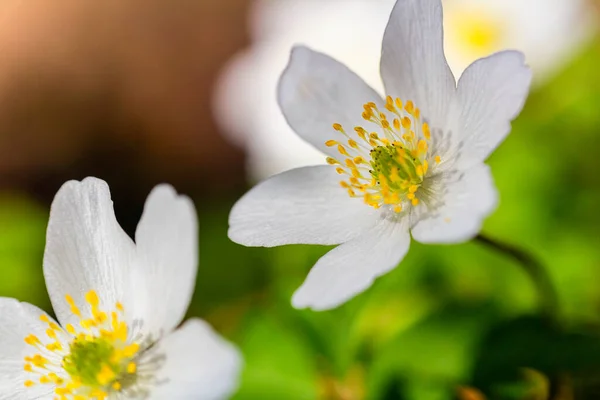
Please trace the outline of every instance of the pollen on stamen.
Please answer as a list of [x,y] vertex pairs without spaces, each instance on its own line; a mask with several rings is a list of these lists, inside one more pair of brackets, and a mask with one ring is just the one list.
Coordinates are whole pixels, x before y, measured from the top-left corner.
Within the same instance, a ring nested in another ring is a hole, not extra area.
[[421,120],[421,110],[410,100],[404,102],[399,98],[386,96],[383,109],[373,102],[363,104],[362,117],[370,126],[353,126],[353,136],[346,133],[341,125],[337,123],[332,124],[334,131],[342,133],[346,138],[343,142],[333,139],[324,142],[329,147],[336,147],[341,158],[327,157],[327,164],[336,165],[336,171],[341,175],[348,175],[348,180],[340,184],[351,197],[361,197],[368,206],[379,208],[385,205],[397,213],[403,212],[408,206],[417,206],[424,195],[419,190],[430,173],[430,162],[435,161],[435,166],[441,162],[440,156],[430,157],[431,128],[428,123]]
[[65,325],[64,330],[43,313],[39,319],[47,325],[45,334],[51,343],[32,334],[24,338],[25,342],[39,353],[24,357],[24,371],[36,378],[25,380],[24,387],[30,387],[37,384],[43,385],[54,384],[54,394],[63,400],[76,400],[89,398],[106,399],[112,393],[121,391],[125,386],[135,382],[136,365],[135,358],[141,347],[137,342],[128,343],[128,328],[126,322],[122,321],[119,316],[124,314],[124,306],[118,302],[114,306],[115,311],[107,312],[101,309],[100,297],[92,289],[83,296],[88,306],[86,312],[89,317],[84,317],[71,295],[66,295],[65,299],[74,315],[78,317],[82,331],[71,324]]

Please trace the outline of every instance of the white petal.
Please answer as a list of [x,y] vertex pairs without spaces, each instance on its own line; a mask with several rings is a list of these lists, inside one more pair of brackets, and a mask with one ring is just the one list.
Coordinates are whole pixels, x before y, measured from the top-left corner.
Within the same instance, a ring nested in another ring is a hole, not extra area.
[[334,149],[325,146],[325,142],[331,139],[344,141],[345,137],[341,133],[334,130],[332,125],[339,122],[351,136],[355,136],[354,127],[362,125],[366,121],[362,120],[363,105],[368,102],[382,103],[382,98],[359,77],[342,64],[328,56],[301,46],[293,48],[289,63],[281,77],[278,86],[278,101],[281,109],[289,125],[304,139],[322,151],[333,156],[340,156]]
[[457,108],[461,110],[459,121],[458,133],[461,144],[461,157],[458,164],[459,168],[465,169],[479,162],[483,162],[508,134],[511,128],[510,122],[519,114],[526,100],[532,76],[531,71],[524,63],[524,56],[518,51],[504,51],[476,61],[467,68],[461,77],[458,84]]
[[104,181],[94,178],[87,178],[81,182],[71,181],[64,184],[56,195],[51,207],[44,258],[44,274],[48,291],[57,317],[63,326],[68,323],[75,324],[80,320],[72,314],[65,300],[65,294],[71,295],[83,314],[89,316],[89,309],[84,299],[85,294],[92,289],[96,291],[105,310],[112,309],[117,301],[128,304],[127,294],[125,288],[129,288],[129,276],[134,260],[135,252],[134,243],[121,228],[116,220],[108,186]]
[[150,400],[172,399],[177,400],[215,400],[228,398],[237,388],[242,362],[241,356],[235,346],[221,337],[204,321],[197,319],[190,319],[183,326],[159,342],[152,353],[156,355],[164,355],[164,363],[156,376],[159,384],[151,390]]
[[410,237],[408,231],[408,218],[404,218],[397,221],[382,219],[375,226],[358,238],[343,244],[334,249],[321,258],[311,270],[304,283],[295,293],[292,300],[293,306],[297,308],[309,307],[315,310],[323,310],[336,307],[370,287],[375,279],[396,267],[408,251],[410,243]]
[[377,211],[363,203],[361,199],[351,197],[339,184],[341,178],[331,165],[299,168],[282,173],[262,182],[241,198],[232,209],[229,219],[229,238],[235,242],[249,246],[264,246],[268,247],[294,243],[313,244],[336,244],[344,242],[357,236],[376,222]]
[[418,221],[412,230],[412,235],[415,240],[424,243],[457,243],[467,241],[479,233],[483,220],[496,209],[498,196],[489,167],[483,163],[463,172],[456,172],[456,177],[448,178],[446,184],[446,193],[443,200],[444,205],[432,217]]
[[136,232],[136,241],[138,261],[133,280],[138,301],[135,307],[136,317],[144,321],[143,331],[156,339],[161,333],[167,333],[174,329],[182,320],[188,308],[195,286],[198,261],[198,231],[196,211],[192,202],[187,196],[178,196],[175,190],[169,185],[159,185],[151,192],[147,199],[141,219]]
[[[34,306],[25,303],[21,303],[16,300],[7,298],[0,298],[0,399],[7,400],[33,399],[50,400],[54,398],[54,387],[50,385],[42,385],[38,384],[28,388],[23,385],[26,380],[32,380],[37,382],[38,375],[24,371],[24,358],[38,353],[36,349],[26,344],[24,340],[27,335],[34,334],[45,344],[53,342],[46,337],[45,331],[48,326],[38,318],[46,313]],[[56,360],[60,364],[60,359]]]
[[433,128],[444,128],[448,110],[455,92],[455,80],[445,58],[443,47],[442,8],[440,0],[398,0],[393,10],[385,32],[382,46],[381,73],[387,94],[395,97],[399,97],[404,101],[411,100],[420,108],[425,119],[429,121]]

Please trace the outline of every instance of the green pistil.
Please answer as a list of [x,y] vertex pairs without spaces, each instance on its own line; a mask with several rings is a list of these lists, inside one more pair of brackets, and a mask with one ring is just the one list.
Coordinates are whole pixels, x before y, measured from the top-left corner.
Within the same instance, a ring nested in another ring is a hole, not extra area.
[[397,144],[391,144],[384,146],[377,146],[371,150],[371,168],[370,172],[372,177],[379,182],[381,174],[385,177],[390,190],[396,193],[402,193],[407,192],[410,186],[418,186],[423,182],[423,178],[416,171],[424,169],[420,159],[411,155],[409,151]]
[[81,340],[75,339],[70,345],[70,350],[69,355],[65,356],[63,360],[63,366],[72,378],[79,380],[83,384],[92,387],[102,387],[103,385],[98,378],[103,367],[106,366],[112,370],[115,376],[119,376],[122,371],[122,366],[114,362],[114,357],[115,349],[113,344],[106,339],[97,337],[90,340]]

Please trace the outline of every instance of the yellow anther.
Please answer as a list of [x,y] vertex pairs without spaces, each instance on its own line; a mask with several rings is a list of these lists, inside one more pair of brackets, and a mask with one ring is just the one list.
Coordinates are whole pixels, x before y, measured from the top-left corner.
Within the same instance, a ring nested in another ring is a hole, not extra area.
[[24,382],[24,386],[27,387],[31,387],[35,385],[35,384],[36,383],[31,380],[27,380]]
[[429,126],[427,123],[423,123],[422,128],[423,134],[426,139],[429,140],[431,139],[431,134]]
[[411,203],[413,206],[417,206],[419,203],[419,199],[417,198],[413,198],[415,199],[412,199]]
[[416,171],[417,175],[421,176],[421,178],[424,174],[424,170],[422,165],[418,165],[416,168]]
[[339,143],[335,140],[327,140],[325,143],[325,144],[327,147],[331,147]]
[[401,125],[399,119],[394,117],[393,122],[394,129],[399,130]]
[[331,165],[338,164],[340,164],[338,163],[340,162],[335,159],[331,157],[327,157],[326,160],[327,163]]
[[356,149],[358,149],[358,145],[357,142],[352,139],[349,139],[348,141],[348,145],[353,148]]
[[436,155],[434,159],[437,164],[439,164],[441,161],[441,157],[438,155]]
[[47,315],[43,314],[42,314],[39,319],[43,322],[48,323],[50,323],[50,321]]
[[127,365],[127,372],[130,374],[134,374],[136,372],[137,368],[136,364],[132,362]]
[[394,212],[399,213],[402,211],[402,206],[398,204],[398,206],[397,204],[394,208]]
[[411,125],[411,120],[407,117],[403,117],[401,122],[402,126],[406,129],[409,129]]
[[377,134],[378,133],[373,132],[369,134],[370,138],[375,139],[373,140],[378,140],[379,138]]
[[365,111],[362,114],[362,118],[368,121],[371,119],[372,113]]
[[337,148],[339,153],[343,154],[341,155],[349,156],[349,155],[346,150],[343,146],[344,145],[338,144],[338,147]]
[[334,130],[338,131],[343,132],[343,130],[342,125],[338,123],[335,123],[332,125]]
[[69,295],[67,294],[65,297],[66,301],[70,306],[71,312],[75,315],[79,317],[81,317],[81,314],[78,308],[75,304],[73,298]]
[[98,296],[95,291],[92,290],[85,294],[86,303],[87,302],[93,307],[97,307],[99,304],[99,300]]
[[394,102],[391,96],[387,96],[386,99],[386,103],[385,108],[390,111],[393,112],[395,111]]
[[390,125],[388,120],[382,119],[381,122],[383,128],[386,129],[390,129]]
[[411,185],[409,188],[409,193],[416,193],[418,189],[418,186],[416,185]]
[[395,101],[396,107],[401,110],[403,107],[403,106],[402,102],[400,98],[396,98]]
[[413,193],[408,193],[407,196],[408,199],[411,200],[415,198],[415,194]]
[[350,197],[356,197],[356,193],[351,189],[347,189],[348,193]]
[[350,185],[345,181],[340,181],[340,186],[343,188],[348,189]]
[[112,389],[116,391],[120,391],[120,390],[122,386],[119,382],[115,382],[111,385],[112,387]]
[[363,140],[365,140],[367,133],[365,129],[361,127],[356,127],[354,128],[359,137]]
[[412,115],[414,112],[414,103],[410,100],[406,102],[405,109],[408,113]]
[[344,174],[346,173],[344,169],[340,167],[337,167],[336,170],[337,173],[340,174]]
[[25,341],[28,345],[32,345],[41,344],[40,340],[35,335],[31,334],[25,338]]
[[364,157],[358,156],[356,157],[355,157],[353,161],[354,161],[355,164],[361,164],[366,163],[363,158]]
[[418,141],[417,147],[419,152],[422,153],[426,153],[428,148],[427,142],[424,140],[422,139]]
[[72,335],[75,335],[76,332],[72,324],[67,324],[65,327],[66,331]]
[[428,170],[428,162],[429,161],[425,160],[423,162],[423,174],[426,174]]
[[419,119],[420,117],[420,110],[419,108],[415,108],[415,110],[414,115],[416,119]]

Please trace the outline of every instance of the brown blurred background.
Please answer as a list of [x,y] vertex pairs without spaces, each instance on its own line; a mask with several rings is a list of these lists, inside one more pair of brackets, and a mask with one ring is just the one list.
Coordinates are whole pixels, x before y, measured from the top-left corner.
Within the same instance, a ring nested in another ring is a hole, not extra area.
[[11,188],[32,193],[45,203],[50,201],[57,189],[65,180],[94,175],[109,181],[117,207],[140,206],[151,187],[161,181],[171,182],[182,192],[202,194],[228,190],[243,183],[243,154],[219,134],[210,110],[211,90],[221,67],[231,55],[247,44],[246,16],[250,1],[243,0],[140,0],[95,2],[78,0],[4,0],[0,10],[0,190]]

